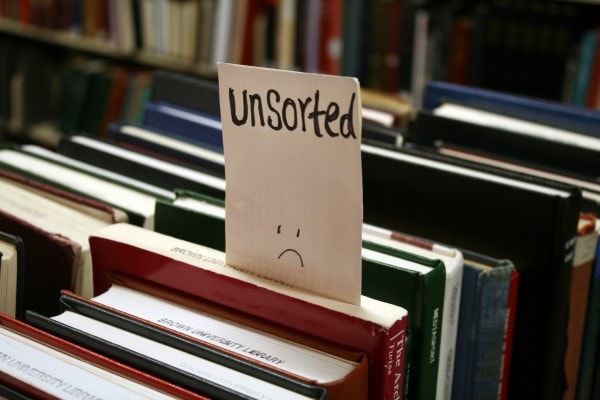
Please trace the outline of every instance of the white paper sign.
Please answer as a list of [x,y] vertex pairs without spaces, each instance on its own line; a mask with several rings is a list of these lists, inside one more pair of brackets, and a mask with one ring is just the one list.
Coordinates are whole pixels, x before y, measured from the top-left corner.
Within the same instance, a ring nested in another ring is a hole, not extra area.
[[362,174],[360,153],[361,131],[361,111],[360,88],[356,78],[303,73],[219,63],[218,72],[225,158],[226,188],[226,260],[229,265],[353,304],[360,303],[361,281]]

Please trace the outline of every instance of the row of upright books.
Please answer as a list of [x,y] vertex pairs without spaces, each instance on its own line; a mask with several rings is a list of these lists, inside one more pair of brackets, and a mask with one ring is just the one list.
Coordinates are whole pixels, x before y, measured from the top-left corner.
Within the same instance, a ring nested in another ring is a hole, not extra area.
[[[589,146],[576,146],[579,156],[553,168],[580,177],[578,184],[526,170],[517,172],[443,154],[439,143],[452,144],[450,124],[428,129],[420,119],[439,105],[457,103],[463,86],[429,84],[424,105],[402,148],[389,141],[395,129],[364,123],[362,153],[364,207],[362,305],[351,307],[224,266],[225,234],[224,198],[226,185],[218,109],[217,84],[172,73],[156,72],[141,122],[115,121],[102,136],[65,131],[55,152],[35,145],[7,145],[0,151],[2,258],[3,312],[17,318],[3,317],[3,341],[11,346],[29,337],[111,371],[179,397],[205,396],[219,398],[239,396],[242,379],[258,379],[261,390],[270,385],[310,398],[370,398],[462,399],[488,396],[496,398],[591,399],[598,395],[598,289],[596,208]],[[52,384],[51,370],[40,368],[39,358],[4,352],[0,377],[6,393],[23,390],[36,395],[35,380],[24,383],[10,369],[21,360]],[[198,357],[229,368],[222,376],[215,373],[213,366],[200,369]],[[522,134],[513,142],[535,144],[541,150],[542,139]],[[510,96],[492,107],[509,115]],[[466,98],[476,104],[490,104],[474,90]],[[573,118],[582,124],[588,112]],[[77,391],[75,381],[62,387]],[[297,370],[285,369],[298,359]],[[169,360],[164,353],[178,354]]]

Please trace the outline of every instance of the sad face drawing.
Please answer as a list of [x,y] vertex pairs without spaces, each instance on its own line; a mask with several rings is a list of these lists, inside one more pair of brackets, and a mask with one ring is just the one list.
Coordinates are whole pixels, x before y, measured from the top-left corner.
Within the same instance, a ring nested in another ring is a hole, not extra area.
[[[283,258],[282,257],[286,256],[287,257],[296,257],[299,261],[301,267],[304,267],[304,262],[301,254],[296,249],[292,248],[286,248],[278,255],[277,259],[279,260]],[[280,223],[277,227],[277,234],[280,235],[285,234],[285,233]],[[295,237],[298,238],[300,237],[300,228],[298,228],[295,233]]]

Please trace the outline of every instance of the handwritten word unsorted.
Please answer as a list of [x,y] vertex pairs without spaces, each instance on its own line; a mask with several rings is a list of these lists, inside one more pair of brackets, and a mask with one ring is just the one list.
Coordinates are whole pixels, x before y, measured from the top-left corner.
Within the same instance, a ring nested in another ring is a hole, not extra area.
[[357,139],[352,116],[354,112],[356,93],[352,93],[347,105],[343,108],[335,101],[323,104],[320,97],[320,91],[316,90],[313,96],[302,98],[283,97],[277,89],[268,89],[264,95],[257,93],[250,93],[245,89],[237,93],[231,86],[228,91],[230,112],[233,123],[237,126],[243,126],[248,125],[253,126],[268,127],[274,131],[306,132],[311,125],[313,133],[320,138],[326,135],[333,138],[338,137],[346,139]]

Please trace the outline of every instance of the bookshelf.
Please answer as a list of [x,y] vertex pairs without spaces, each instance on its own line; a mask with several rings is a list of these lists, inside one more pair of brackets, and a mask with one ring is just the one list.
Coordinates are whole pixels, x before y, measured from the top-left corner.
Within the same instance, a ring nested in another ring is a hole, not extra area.
[[79,52],[94,56],[105,58],[118,62],[143,65],[152,68],[163,69],[209,77],[215,77],[215,72],[204,66],[182,60],[172,56],[164,55],[160,56],[136,49],[124,50],[103,39],[82,37],[73,33],[58,31],[52,29],[29,25],[25,26],[22,23],[4,18],[0,18],[0,34],[11,36],[16,40],[27,40],[53,46],[74,52]]
[[[60,71],[75,57],[83,55],[121,66],[168,70],[216,80],[216,62],[220,61],[353,76],[358,77],[363,87],[399,95],[408,99],[418,108],[423,83],[430,79],[460,83],[566,102],[575,101],[577,88],[591,82],[594,74],[578,79],[578,66],[591,61],[583,59],[584,33],[597,30],[600,21],[597,16],[599,1],[431,0],[356,1],[326,0],[264,2],[241,0],[235,2],[203,0],[44,1],[3,1],[0,7],[0,41],[40,47],[50,66]],[[5,99],[0,105],[0,120],[6,120],[9,82],[12,76],[10,62],[5,60],[0,72],[0,92]],[[26,120],[20,128],[1,123],[0,131],[29,130]],[[60,99],[60,89],[48,87],[48,96]],[[584,106],[598,108],[600,101],[590,99]],[[57,102],[46,105],[56,114],[60,112]],[[19,50],[7,49],[4,54],[17,54]]]

